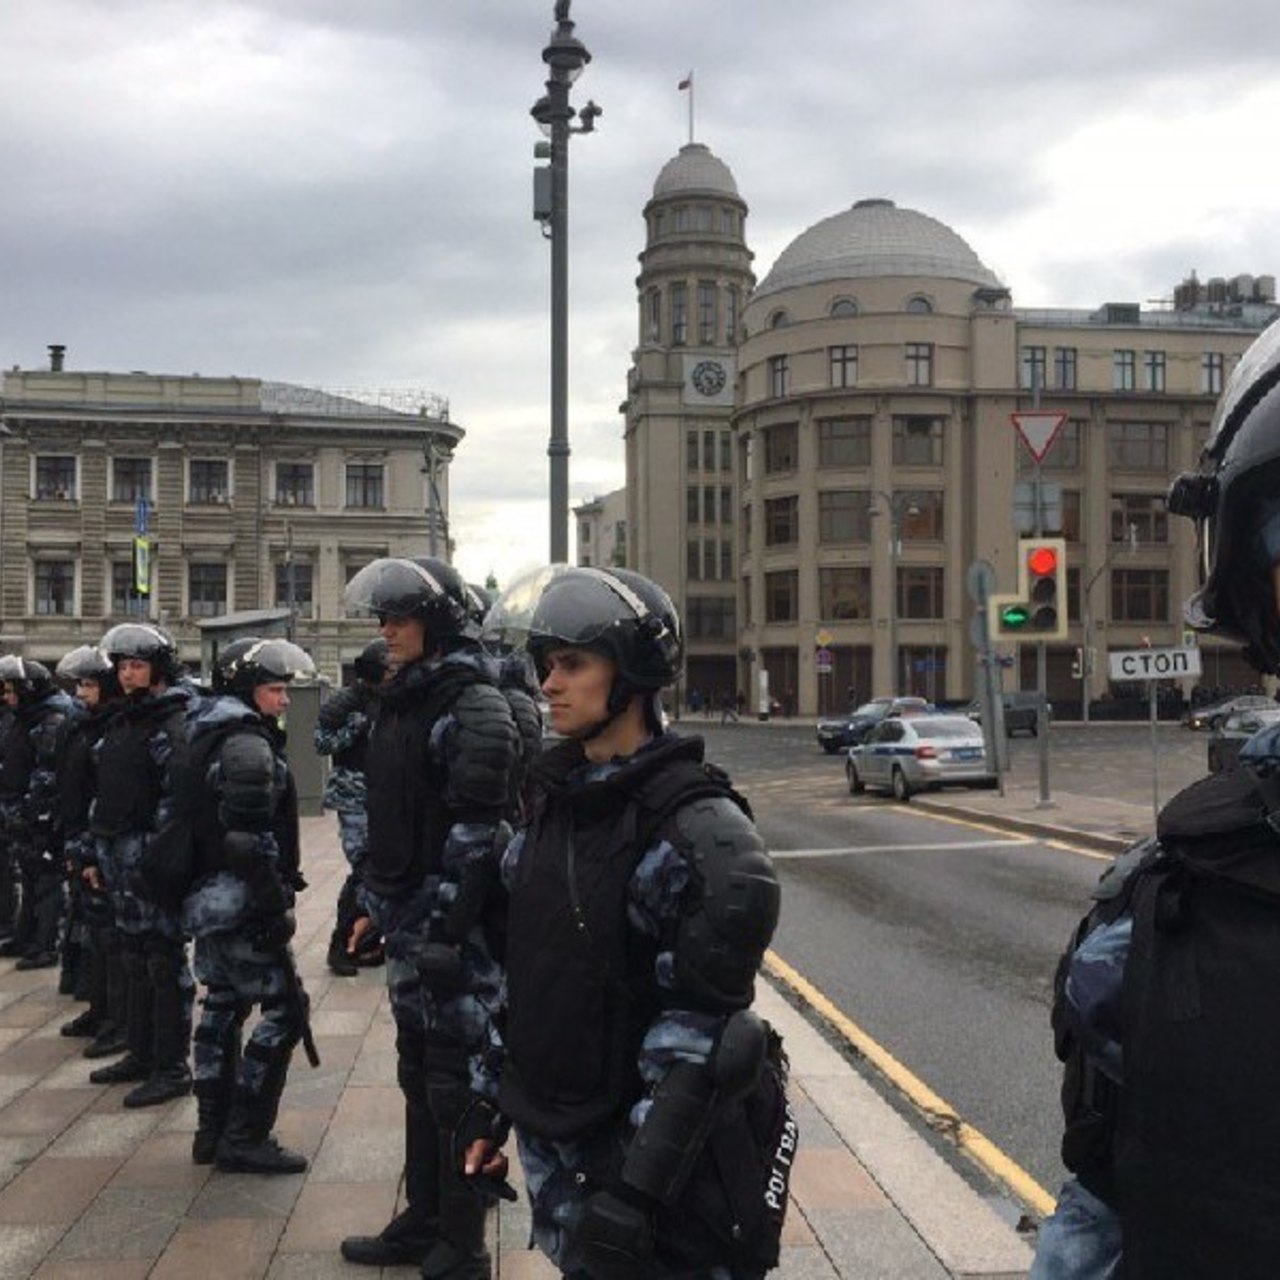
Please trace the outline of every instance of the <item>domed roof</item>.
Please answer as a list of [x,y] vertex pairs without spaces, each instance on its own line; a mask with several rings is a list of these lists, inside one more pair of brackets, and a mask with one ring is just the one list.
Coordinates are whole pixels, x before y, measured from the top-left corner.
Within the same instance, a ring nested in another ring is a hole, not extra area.
[[726,164],[713,155],[706,145],[699,143],[689,143],[681,147],[679,153],[665,164],[654,183],[653,198],[659,198],[690,191],[713,192],[738,197],[738,191],[734,177]]
[[921,276],[961,280],[982,286],[1001,288],[1000,282],[959,235],[942,222],[914,210],[899,208],[889,199],[861,200],[849,209],[818,222],[792,241],[754,292],[754,297],[827,280],[893,276]]

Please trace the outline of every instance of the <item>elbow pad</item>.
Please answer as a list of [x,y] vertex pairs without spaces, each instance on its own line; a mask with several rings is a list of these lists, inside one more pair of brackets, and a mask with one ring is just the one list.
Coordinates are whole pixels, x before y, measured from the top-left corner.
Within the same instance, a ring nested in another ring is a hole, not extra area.
[[781,891],[769,857],[753,824],[732,801],[718,797],[691,802],[678,811],[673,828],[673,842],[694,869],[694,902],[678,922],[673,949],[675,988],[697,1007],[728,1010],[743,1009],[752,1003],[755,978],[778,921]]
[[218,817],[224,827],[231,830],[254,831],[265,830],[269,825],[273,807],[274,775],[274,754],[268,742],[257,732],[233,733],[221,748]]

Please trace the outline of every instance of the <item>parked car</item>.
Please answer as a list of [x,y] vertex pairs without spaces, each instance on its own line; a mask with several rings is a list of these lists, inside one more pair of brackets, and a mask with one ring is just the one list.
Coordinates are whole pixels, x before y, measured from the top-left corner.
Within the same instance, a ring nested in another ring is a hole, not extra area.
[[1194,708],[1187,712],[1182,722],[1185,726],[1193,730],[1207,729],[1212,730],[1218,728],[1234,712],[1272,708],[1276,706],[1274,700],[1264,695],[1246,694],[1232,697],[1222,701]]
[[874,726],[864,741],[847,749],[846,774],[850,794],[858,794],[868,787],[887,790],[904,802],[916,791],[951,785],[990,788],[997,785],[997,778],[987,761],[981,729],[967,716],[921,714],[907,718],[887,717]]
[[820,720],[817,726],[817,739],[820,746],[826,753],[833,754],[862,740],[873,727],[888,716],[916,715],[933,711],[934,707],[927,700],[916,697],[881,697],[873,699],[851,711],[836,717]]
[[1212,732],[1207,744],[1207,762],[1209,771],[1213,773],[1232,770],[1237,766],[1239,753],[1243,743],[1265,726],[1280,721],[1280,708],[1267,699],[1267,705],[1260,707],[1250,707],[1234,711],[1227,715]]
[[[1037,709],[1040,696],[1037,691],[1008,691],[1002,694],[1006,737],[1012,737],[1015,732],[1024,731],[1033,736],[1037,735]],[[982,717],[981,699],[976,699],[963,711],[967,717],[980,724]],[[1052,704],[1046,701],[1046,717],[1052,719]]]

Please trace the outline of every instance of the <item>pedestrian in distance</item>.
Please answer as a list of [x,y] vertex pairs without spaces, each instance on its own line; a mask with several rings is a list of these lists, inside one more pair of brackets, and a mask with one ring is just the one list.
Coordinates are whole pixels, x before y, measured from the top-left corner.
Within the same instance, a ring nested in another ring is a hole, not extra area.
[[[360,966],[351,941],[355,924],[362,915],[358,900],[359,873],[368,849],[368,819],[366,807],[365,755],[379,688],[390,676],[386,642],[379,637],[368,643],[354,661],[354,684],[335,692],[322,706],[314,737],[316,752],[330,757],[332,766],[325,781],[322,806],[337,813],[341,846],[350,869],[337,899],[336,916],[327,954],[328,967],[336,976],[356,976]],[[381,940],[373,930],[363,934],[361,960],[366,962],[382,957]]]
[[[194,1088],[199,1122],[192,1146],[193,1161],[230,1171],[266,1174],[300,1173],[307,1168],[307,1158],[280,1145],[273,1132],[293,1050],[306,1030],[308,1007],[288,946],[296,927],[293,912],[297,879],[289,851],[297,848],[298,814],[280,721],[288,709],[290,682],[316,675],[309,655],[288,640],[247,637],[232,641],[219,656],[213,675],[214,697],[200,700],[189,717],[187,754],[176,787],[176,806],[194,835],[193,883],[183,902],[183,926],[194,938],[194,969],[205,990],[194,1038]],[[261,1013],[246,1044],[242,1042],[245,1020],[256,1007]]]
[[[1197,781],[1172,799],[1159,814],[1154,835],[1134,846],[1105,873],[1058,969],[1053,1014],[1055,1046],[1063,1063],[1064,1161],[1072,1175],[1040,1232],[1032,1278],[1125,1276],[1126,1280],[1271,1280],[1280,1254],[1280,1115],[1272,1094],[1280,1066],[1280,1023],[1274,1015],[1280,970],[1280,734],[1270,725],[1242,745],[1238,767]],[[1246,660],[1261,674],[1280,675],[1280,329],[1273,326],[1242,356],[1220,400],[1197,473],[1177,477],[1166,500],[1170,512],[1195,519],[1202,550],[1202,582],[1183,610],[1188,627],[1242,642]]]
[[89,1074],[94,1084],[134,1083],[123,1101],[126,1107],[157,1105],[189,1093],[191,1084],[189,1057],[194,986],[186,954],[178,901],[161,901],[146,876],[146,866],[190,856],[175,816],[172,780],[186,747],[186,713],[195,691],[184,683],[176,646],[167,633],[150,623],[130,622],[111,627],[98,645],[112,665],[123,695],[121,709],[110,717],[93,751],[94,781],[89,827],[95,842],[95,860],[113,908],[126,982],[126,1056]]
[[375,615],[395,676],[382,688],[365,755],[369,844],[361,872],[361,905],[370,917],[355,928],[376,928],[385,939],[387,984],[395,1023],[398,1080],[405,1100],[405,1208],[376,1235],[347,1237],[340,1248],[345,1259],[367,1266],[418,1265],[429,1280],[488,1280],[492,1264],[484,1244],[485,1201],[474,1193],[452,1155],[452,1139],[469,1100],[469,1080],[489,1050],[502,984],[491,919],[499,858],[510,833],[506,821],[520,749],[512,713],[474,636],[474,622],[429,562],[390,558],[375,561],[354,576],[344,596],[347,610]]
[[725,691],[720,695],[721,709],[721,725],[725,724],[730,721],[737,723],[739,719],[739,715],[734,696],[730,691]]
[[18,891],[18,906],[11,937],[0,950],[19,956],[16,967],[21,970],[53,967],[59,963],[59,944],[65,906],[65,875],[61,810],[58,800],[58,774],[68,732],[84,710],[57,686],[49,670],[41,663],[11,654],[0,658],[0,677],[6,702],[13,711],[14,722],[4,741],[4,754],[0,764],[0,804],[6,840],[14,861]]
[[68,938],[75,927],[81,929],[81,966],[88,1008],[60,1029],[63,1035],[90,1037],[85,1057],[111,1056],[125,1050],[125,981],[112,906],[101,877],[89,821],[94,792],[93,752],[123,697],[113,667],[96,645],[81,645],[67,653],[57,664],[56,677],[71,685],[86,714],[70,727],[58,780],[69,888]]
[[555,731],[565,740],[545,749],[534,766],[532,821],[509,845],[502,866],[508,896],[507,991],[501,1042],[483,1062],[477,1092],[456,1136],[455,1152],[480,1191],[511,1196],[501,1145],[513,1125],[531,1199],[534,1240],[564,1275],[580,1280],[648,1280],[653,1277],[758,1277],[775,1265],[796,1128],[787,1108],[780,1041],[751,1010],[755,977],[776,924],[781,896],[772,865],[746,808],[722,772],[703,762],[703,741],[664,730],[660,691],[678,678],[683,650],[679,620],[668,596],[656,583],[628,570],[557,567],[550,570],[524,627]]

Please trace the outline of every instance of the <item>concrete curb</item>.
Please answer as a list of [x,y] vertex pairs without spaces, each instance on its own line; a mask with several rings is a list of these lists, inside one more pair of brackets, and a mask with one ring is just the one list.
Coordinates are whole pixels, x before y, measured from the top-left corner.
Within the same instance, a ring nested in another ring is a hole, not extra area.
[[1111,836],[1060,823],[1056,824],[1017,817],[926,795],[917,795],[912,798],[912,803],[920,808],[942,814],[952,815],[1019,834],[1077,844],[1101,852],[1119,854],[1131,846],[1133,842],[1131,838]]

